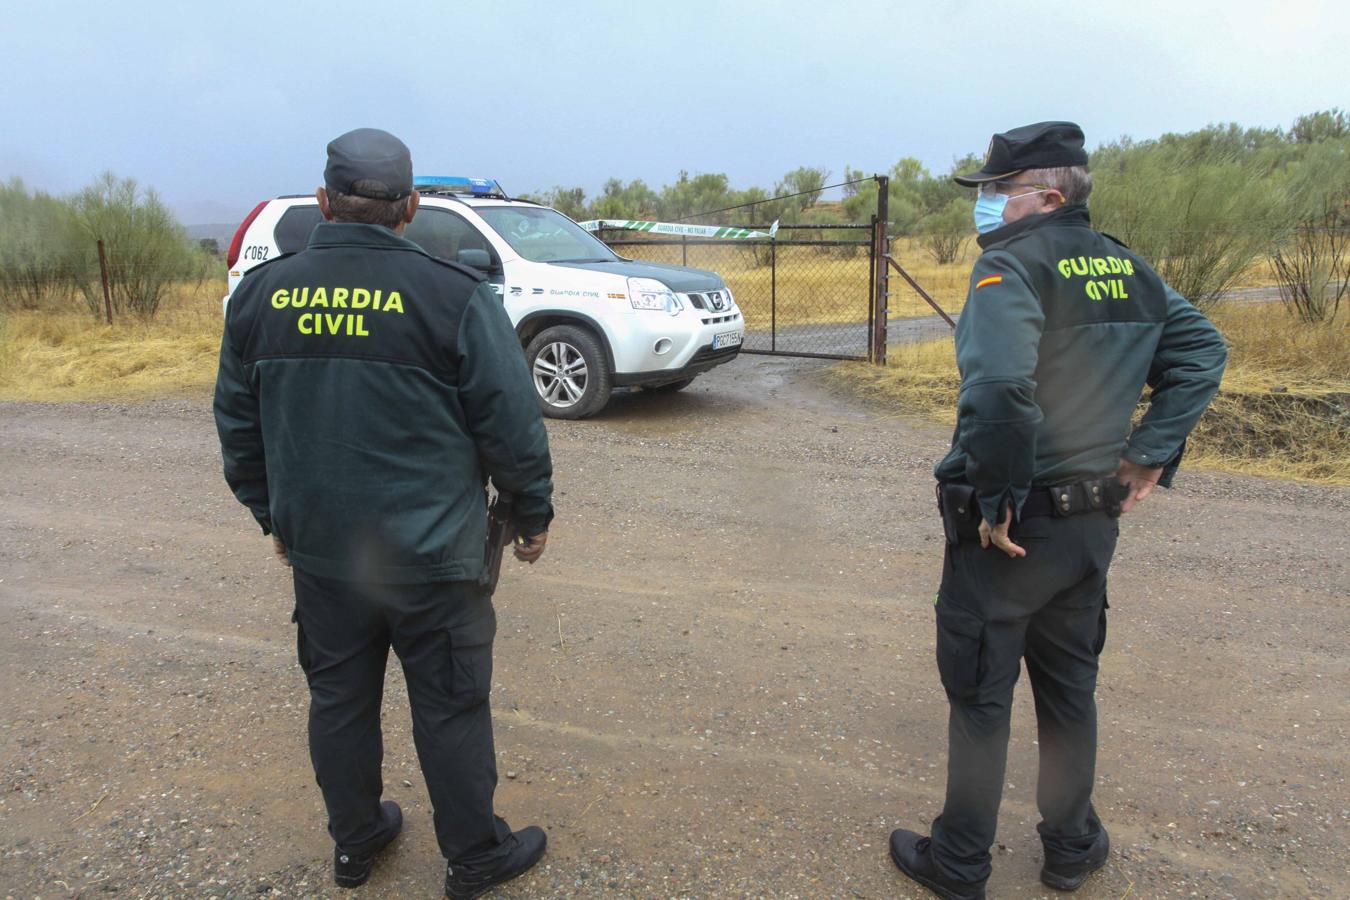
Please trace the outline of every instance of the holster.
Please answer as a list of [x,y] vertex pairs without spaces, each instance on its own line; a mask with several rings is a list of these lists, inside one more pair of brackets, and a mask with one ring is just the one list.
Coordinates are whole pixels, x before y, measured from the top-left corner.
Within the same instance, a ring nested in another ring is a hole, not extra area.
[[969,540],[979,535],[978,531],[980,515],[973,485],[951,482],[939,482],[936,489],[938,506],[943,524],[944,534],[948,543],[952,545],[958,544],[963,538]]
[[505,548],[515,540],[516,529],[512,512],[513,496],[507,492],[499,489],[486,510],[488,518],[482,570],[480,574],[478,584],[487,590],[489,596],[494,593],[498,582]]

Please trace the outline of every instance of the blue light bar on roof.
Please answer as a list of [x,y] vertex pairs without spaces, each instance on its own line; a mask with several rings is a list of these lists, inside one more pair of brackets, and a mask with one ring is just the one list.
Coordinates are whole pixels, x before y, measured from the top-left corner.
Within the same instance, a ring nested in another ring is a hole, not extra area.
[[504,193],[495,180],[454,176],[418,176],[414,181],[414,188],[426,188],[432,190],[452,190],[477,194]]

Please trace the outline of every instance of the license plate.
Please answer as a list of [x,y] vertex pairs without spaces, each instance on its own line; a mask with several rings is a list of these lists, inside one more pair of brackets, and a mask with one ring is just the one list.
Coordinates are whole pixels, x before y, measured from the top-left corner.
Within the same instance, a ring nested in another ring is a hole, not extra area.
[[713,339],[712,349],[719,349],[732,346],[737,346],[741,344],[743,339],[743,334],[739,331],[732,331],[716,334]]

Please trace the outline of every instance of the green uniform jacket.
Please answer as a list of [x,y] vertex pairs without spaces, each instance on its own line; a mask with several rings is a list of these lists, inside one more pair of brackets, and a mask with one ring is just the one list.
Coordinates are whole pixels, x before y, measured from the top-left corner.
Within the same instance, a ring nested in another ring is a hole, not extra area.
[[[939,481],[965,481],[975,487],[984,520],[994,525],[1009,502],[1018,513],[1031,488],[1110,476],[1123,458],[1142,465],[1166,467],[1160,483],[1167,487],[1181,458],[1185,439],[1218,389],[1227,354],[1225,342],[1207,318],[1169,286],[1144,261],[1109,236],[1091,229],[1087,206],[1075,205],[1014,222],[978,238],[984,251],[974,266],[969,294],[955,333],[961,383],[953,448],[935,469]],[[1131,417],[1146,383],[1152,388],[1148,410],[1131,432]]]
[[417,245],[377,225],[321,223],[304,251],[259,265],[243,278],[228,303],[214,404],[227,482],[265,530],[279,535],[294,565],[318,576],[371,582],[414,583],[477,579],[482,569],[486,528],[485,477],[515,496],[515,516],[522,535],[543,533],[551,519],[552,467],[545,427],[517,337],[500,300],[475,272],[426,255]]

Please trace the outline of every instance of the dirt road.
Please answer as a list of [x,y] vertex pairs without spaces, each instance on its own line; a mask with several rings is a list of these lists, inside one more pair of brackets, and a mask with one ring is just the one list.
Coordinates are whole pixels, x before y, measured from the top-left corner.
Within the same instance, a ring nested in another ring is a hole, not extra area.
[[[552,424],[559,510],[544,563],[509,568],[500,591],[494,699],[502,780],[498,808],[516,827],[536,821],[550,830],[550,856],[502,896],[744,897],[916,897],[886,858],[887,833],[897,825],[923,828],[940,807],[945,755],[945,702],[934,670],[932,608],[941,546],[928,473],[948,434],[831,393],[817,364],[743,357],[675,397],[620,397],[600,419]],[[330,896],[330,848],[305,749],[305,690],[295,659],[288,578],[222,481],[206,396],[130,404],[0,405],[0,897]],[[1100,689],[1099,808],[1117,851],[1083,897],[1350,897],[1349,609],[1350,491],[1184,471],[1178,485],[1124,519]],[[406,832],[363,894],[372,897],[438,897],[442,875],[413,749],[402,678],[393,665],[386,700],[386,793],[405,807]],[[991,897],[1041,897],[1034,797],[1036,754],[1029,690],[1019,689]]]

